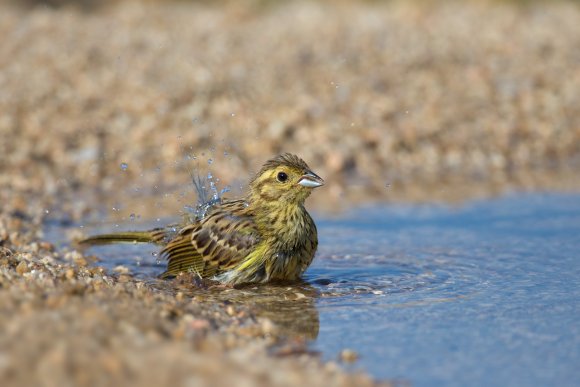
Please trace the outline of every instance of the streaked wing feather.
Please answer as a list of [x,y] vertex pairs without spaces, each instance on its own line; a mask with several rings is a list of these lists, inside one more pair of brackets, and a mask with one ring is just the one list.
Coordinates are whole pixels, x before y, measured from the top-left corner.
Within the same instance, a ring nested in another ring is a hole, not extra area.
[[187,271],[199,273],[203,277],[209,277],[235,266],[254,249],[260,239],[257,228],[251,216],[246,213],[246,204],[242,201],[231,201],[220,204],[211,213],[198,223],[187,226],[180,231],[178,236],[174,239],[162,250],[161,254],[168,259],[168,267],[165,276],[177,275],[181,272]]
[[167,269],[162,275],[162,277],[168,277],[177,275],[182,272],[195,272],[201,275],[205,266],[205,262],[191,243],[189,236],[191,235],[191,226],[188,226],[180,232],[178,236],[168,243],[161,252],[161,256],[167,258],[168,262]]

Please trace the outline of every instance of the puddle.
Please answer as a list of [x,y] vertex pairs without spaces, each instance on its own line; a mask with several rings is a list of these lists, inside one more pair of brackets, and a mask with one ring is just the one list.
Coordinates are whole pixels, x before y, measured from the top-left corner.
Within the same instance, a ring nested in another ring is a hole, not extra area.
[[[361,358],[348,368],[365,370],[376,378],[407,381],[417,386],[482,386],[575,385],[580,378],[580,274],[580,194],[514,194],[497,199],[472,202],[457,208],[434,205],[408,206],[396,205],[361,208],[335,219],[316,218],[319,230],[320,247],[317,257],[305,276],[305,284],[290,286],[257,286],[225,291],[218,295],[204,295],[254,305],[258,314],[272,319],[289,335],[299,335],[311,340],[311,348],[322,353],[325,359],[335,359],[343,348],[354,349]],[[150,279],[163,271],[164,263],[157,260],[157,247],[144,245],[97,246],[90,251],[103,259],[99,264],[111,269],[122,264],[141,278]],[[47,238],[62,242],[63,229],[47,229]],[[87,233],[110,231],[111,225],[85,226]],[[118,227],[135,228],[136,222]]]

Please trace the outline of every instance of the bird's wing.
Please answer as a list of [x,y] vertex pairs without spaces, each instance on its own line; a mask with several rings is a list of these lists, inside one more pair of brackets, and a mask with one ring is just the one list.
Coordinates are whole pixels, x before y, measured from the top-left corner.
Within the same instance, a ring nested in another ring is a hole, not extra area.
[[254,249],[260,240],[258,230],[252,216],[247,214],[245,201],[228,201],[217,206],[206,217],[199,222],[184,227],[174,239],[167,244],[160,254],[168,259],[168,267],[163,276],[173,276],[183,272],[191,272],[198,273],[202,278],[210,277],[223,271],[234,267]]

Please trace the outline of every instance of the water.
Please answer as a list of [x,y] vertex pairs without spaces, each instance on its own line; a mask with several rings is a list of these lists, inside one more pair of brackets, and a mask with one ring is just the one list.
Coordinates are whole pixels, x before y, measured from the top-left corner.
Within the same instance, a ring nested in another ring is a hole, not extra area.
[[[291,335],[300,335],[311,340],[311,348],[322,353],[324,359],[336,359],[342,348],[354,349],[361,358],[347,369],[364,369],[377,379],[406,381],[416,386],[511,386],[578,385],[580,378],[580,219],[580,194],[515,194],[501,198],[472,202],[457,208],[433,205],[409,206],[396,205],[361,208],[335,219],[316,218],[319,230],[320,247],[316,260],[305,275],[306,284],[291,286],[259,286],[223,291],[217,297],[251,304],[258,314],[271,318]],[[111,268],[122,263],[143,279],[163,272],[163,263],[157,263],[156,247],[139,245],[94,248],[92,252],[103,258],[102,265]],[[137,227],[134,221],[127,228]]]
[[312,346],[331,358],[343,348],[352,348],[362,356],[358,366],[379,378],[405,380],[417,386],[483,386],[494,385],[511,386],[578,385],[580,381],[580,209],[580,196],[576,195],[518,195],[472,203],[457,209],[433,206],[373,208],[358,211],[343,219],[320,222],[321,258],[308,273],[307,280],[321,288],[322,294],[338,292],[339,296],[321,297],[317,305],[320,315],[320,333]]

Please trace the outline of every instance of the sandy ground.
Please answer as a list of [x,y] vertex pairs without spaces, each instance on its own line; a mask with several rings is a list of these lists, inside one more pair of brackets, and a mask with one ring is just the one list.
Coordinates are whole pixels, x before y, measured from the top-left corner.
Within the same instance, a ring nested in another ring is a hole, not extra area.
[[223,383],[242,385],[372,385],[368,376],[344,374],[335,364],[323,364],[303,346],[308,334],[284,336],[271,317],[262,317],[249,302],[232,302],[222,298],[200,299],[179,289],[179,284],[164,286],[134,279],[129,273],[106,273],[90,264],[92,259],[72,249],[57,252],[41,233],[48,221],[69,224],[98,219],[127,220],[133,213],[144,218],[174,215],[194,199],[189,175],[212,173],[220,189],[230,185],[232,197],[241,193],[248,178],[269,157],[284,150],[299,153],[328,184],[311,198],[312,208],[348,209],[354,201],[463,199],[512,189],[577,189],[580,148],[580,56],[580,7],[566,2],[520,6],[501,3],[344,2],[339,5],[300,2],[279,6],[231,3],[218,8],[191,2],[137,4],[126,2],[86,11],[65,7],[14,7],[12,2],[0,2],[0,230],[0,379],[14,384],[77,385],[115,382],[196,384]]
[[[209,385],[271,386],[312,385],[367,386],[378,385],[367,376],[360,374],[344,374],[336,362],[322,363],[316,353],[309,353],[305,340],[312,337],[307,328],[296,331],[292,335],[280,324],[260,315],[260,308],[248,297],[242,300],[238,290],[226,289],[210,289],[191,285],[192,278],[183,278],[172,283],[157,284],[135,280],[130,274],[104,272],[102,268],[91,265],[90,259],[75,251],[55,251],[54,246],[39,237],[41,224],[38,219],[21,219],[19,215],[3,213],[0,217],[0,354],[0,380],[3,385],[34,385],[57,386],[134,384],[147,386],[172,385],[204,386]],[[285,292],[285,298],[299,306],[301,315],[306,314],[310,297],[294,289]],[[229,292],[230,298],[219,293]],[[313,326],[318,330],[317,319]]]

